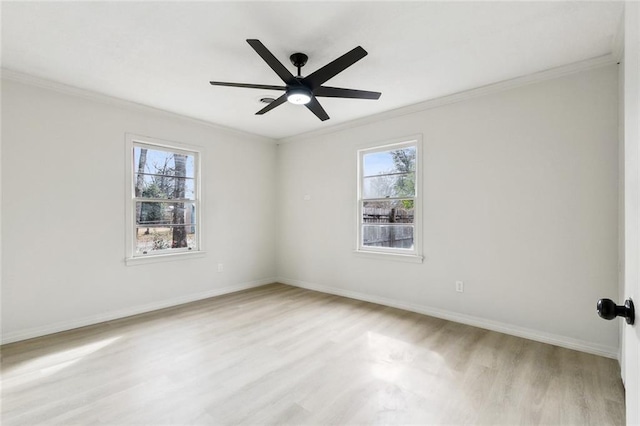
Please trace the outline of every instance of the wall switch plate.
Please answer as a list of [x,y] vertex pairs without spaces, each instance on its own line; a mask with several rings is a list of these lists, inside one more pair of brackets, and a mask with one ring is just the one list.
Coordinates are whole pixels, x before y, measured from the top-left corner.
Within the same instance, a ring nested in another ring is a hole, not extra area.
[[457,281],[456,280],[455,285],[456,292],[464,292],[464,285],[463,281]]
[[224,268],[224,265],[221,263],[219,263],[217,267],[217,272],[223,272]]

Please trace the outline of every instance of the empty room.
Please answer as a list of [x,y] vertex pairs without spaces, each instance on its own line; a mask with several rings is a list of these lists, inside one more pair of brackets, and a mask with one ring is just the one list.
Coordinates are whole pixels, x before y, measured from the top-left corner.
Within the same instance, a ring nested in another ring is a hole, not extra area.
[[1,1],[1,10],[1,323],[1,424],[6,425],[640,425],[640,332],[635,305],[640,299],[640,2],[626,1],[195,2]]

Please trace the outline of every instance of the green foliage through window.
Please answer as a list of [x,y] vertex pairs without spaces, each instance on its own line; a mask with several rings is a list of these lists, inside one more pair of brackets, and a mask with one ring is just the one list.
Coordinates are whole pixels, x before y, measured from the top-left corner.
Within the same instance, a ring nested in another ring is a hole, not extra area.
[[416,162],[417,146],[405,144],[395,149],[379,150],[363,153],[360,166],[361,174],[361,242],[361,246],[374,247],[382,247],[398,249],[413,249],[415,200],[416,192]]
[[148,251],[185,248],[192,249],[196,242],[195,173],[195,154],[152,148],[143,145],[133,147],[134,165],[134,183],[136,203],[136,251],[147,255]]

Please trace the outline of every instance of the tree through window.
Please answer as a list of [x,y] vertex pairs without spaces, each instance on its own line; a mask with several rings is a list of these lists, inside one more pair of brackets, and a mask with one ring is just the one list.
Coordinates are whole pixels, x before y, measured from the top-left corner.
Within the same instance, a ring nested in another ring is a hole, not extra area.
[[133,151],[133,176],[135,215],[134,256],[140,256],[198,249],[197,214],[198,207],[197,188],[197,153],[170,148],[134,142],[132,147]]
[[373,148],[359,151],[359,234],[358,249],[362,251],[375,251],[408,254],[416,254],[416,176],[418,166],[417,157],[418,143],[413,141]]

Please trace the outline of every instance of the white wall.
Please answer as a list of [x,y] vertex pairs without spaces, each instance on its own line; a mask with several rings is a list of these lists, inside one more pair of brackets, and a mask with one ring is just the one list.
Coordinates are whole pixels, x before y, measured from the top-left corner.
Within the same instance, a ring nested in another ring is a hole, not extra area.
[[[601,320],[594,312],[597,298],[618,296],[618,216],[617,69],[611,65],[480,97],[322,135],[301,137],[278,147],[279,216],[278,274],[282,282],[387,303],[609,356],[618,356],[618,323]],[[424,264],[414,264],[361,258],[354,254],[356,218],[356,150],[360,144],[391,139],[421,133],[424,139]],[[454,291],[454,280],[465,281],[465,292],[461,294]],[[308,193],[312,200],[302,199]]]
[[[122,102],[108,103],[3,79],[2,94],[2,230],[2,291],[3,341],[12,341],[199,298],[244,287],[272,282],[275,275],[274,233],[276,148],[273,141],[217,128],[149,109],[128,107]],[[125,267],[125,132],[197,145],[204,150],[202,159],[205,188],[204,242],[207,253],[204,258]],[[217,273],[217,262],[224,262],[224,273]]]
[[[617,299],[618,218],[617,70],[609,66],[313,137],[303,137],[276,147],[270,140],[208,126],[168,114],[75,96],[3,79],[2,94],[2,329],[4,342],[61,330],[272,281],[277,275],[281,281],[385,303],[610,356],[618,354],[617,323],[600,320],[595,313],[595,301],[603,296]],[[201,146],[204,150],[206,258],[158,264],[124,266],[124,133],[129,132]],[[361,144],[387,140],[418,133],[424,136],[424,263],[416,264],[360,258],[354,255],[356,151]],[[454,292],[455,280],[465,280],[465,293]],[[215,271],[219,261],[226,265],[223,274]],[[251,214],[253,204],[260,206],[260,215]]]

